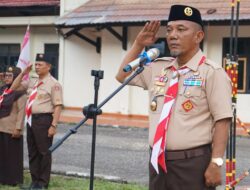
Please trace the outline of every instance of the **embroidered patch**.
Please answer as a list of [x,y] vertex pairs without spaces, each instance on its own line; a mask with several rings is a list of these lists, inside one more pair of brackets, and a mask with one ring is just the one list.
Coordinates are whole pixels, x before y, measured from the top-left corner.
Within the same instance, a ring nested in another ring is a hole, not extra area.
[[193,105],[191,101],[189,100],[185,101],[182,105],[183,109],[187,112],[188,112],[193,109]]
[[56,85],[55,87],[54,85],[54,90],[57,91],[61,90],[60,89],[60,86]]
[[162,82],[166,83],[168,80],[169,79],[165,76],[156,76],[154,80],[157,82]]

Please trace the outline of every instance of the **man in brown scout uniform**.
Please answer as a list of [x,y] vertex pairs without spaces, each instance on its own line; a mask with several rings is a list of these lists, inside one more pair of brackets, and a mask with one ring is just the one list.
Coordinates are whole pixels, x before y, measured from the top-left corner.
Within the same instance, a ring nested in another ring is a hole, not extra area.
[[23,134],[24,117],[25,113],[25,106],[27,99],[24,91],[15,92],[10,89],[12,83],[17,76],[21,73],[21,69],[16,67],[9,67],[5,73],[5,85],[0,87],[0,184],[9,185],[15,185],[23,183]]
[[[46,55],[44,54],[37,54],[35,66],[35,70],[38,75],[38,79],[34,81],[30,80],[27,91],[29,98],[26,107],[27,136],[28,149],[29,159],[29,166],[32,180],[31,189],[40,189],[47,188],[49,184],[51,169],[51,153],[48,152],[48,148],[52,145],[53,137],[56,133],[57,124],[59,119],[63,102],[62,97],[62,88],[58,81],[50,74],[51,65]],[[20,79],[31,70],[31,65],[22,72],[18,79]],[[20,81],[17,82],[20,84]]]
[[[214,190],[217,185],[221,184],[221,167],[223,163],[223,158],[228,136],[228,130],[232,116],[231,105],[231,83],[229,79],[221,66],[207,59],[200,49],[200,44],[204,37],[203,25],[200,13],[198,10],[192,7],[183,5],[172,5],[170,12],[167,27],[166,39],[170,50],[171,55],[176,58],[161,58],[156,60],[131,82],[131,85],[139,86],[149,91],[150,104],[149,119],[150,123],[149,130],[149,142],[151,153],[151,157],[149,166],[150,172],[149,190]],[[139,34],[138,34],[132,47],[128,52],[123,61],[116,77],[118,81],[123,82],[130,73],[123,72],[123,67],[136,58],[146,46],[152,45],[156,40],[156,35],[160,26],[160,21],[153,21],[146,24]]]

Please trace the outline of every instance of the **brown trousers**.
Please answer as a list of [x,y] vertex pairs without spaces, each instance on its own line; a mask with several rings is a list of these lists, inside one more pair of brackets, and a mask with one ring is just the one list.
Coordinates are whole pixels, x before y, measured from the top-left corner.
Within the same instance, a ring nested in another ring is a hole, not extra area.
[[23,136],[17,139],[11,137],[11,134],[0,132],[0,184],[11,185],[23,184]]
[[[149,165],[149,174],[150,172],[149,181],[149,190],[215,190],[215,188],[207,187],[206,188],[204,174],[207,167],[211,159],[211,152],[210,147],[206,147],[208,149],[201,154],[200,153],[195,155],[193,152],[187,153],[184,151],[176,152],[175,150],[174,153],[168,152],[165,153],[165,157],[166,159],[168,154],[172,159],[166,161],[167,168],[167,172],[166,174],[159,165],[159,174],[156,173],[150,162]],[[188,155],[188,158],[182,158],[182,155]]]
[[27,125],[27,141],[28,147],[29,167],[33,184],[38,184],[41,186],[48,187],[49,182],[50,178],[51,168],[52,158],[51,154],[48,150],[51,145],[52,145],[53,138],[49,138],[48,135],[48,130],[51,124],[53,119],[52,114],[34,114],[36,115],[32,115],[32,126]]

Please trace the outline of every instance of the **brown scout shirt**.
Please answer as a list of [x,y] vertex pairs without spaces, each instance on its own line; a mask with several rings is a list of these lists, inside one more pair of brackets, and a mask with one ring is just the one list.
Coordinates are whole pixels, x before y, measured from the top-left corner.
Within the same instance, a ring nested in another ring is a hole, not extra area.
[[[62,92],[62,88],[59,82],[50,74],[48,74],[42,81],[43,83],[38,88],[36,97],[34,102],[32,105],[32,114],[47,113],[53,113],[54,111],[54,107],[58,105],[62,105],[63,103]],[[36,80],[30,80],[30,81],[28,85],[28,89],[27,91],[28,95],[30,95],[32,91],[38,80],[39,79],[34,79]]]
[[[166,141],[166,148],[169,150],[182,150],[196,147],[207,144],[212,142],[213,128],[215,122],[221,119],[232,117],[231,88],[231,82],[229,78],[222,67],[215,63],[207,59],[199,66],[200,59],[204,56],[200,49],[196,54],[185,66],[186,66],[192,70],[184,75],[179,76],[178,94],[173,107],[167,134]],[[160,95],[157,99],[157,109],[153,111],[149,109],[149,143],[151,147],[153,145],[154,137],[161,113],[164,101],[164,95],[169,85],[172,75],[171,66],[178,68],[177,60],[172,58],[162,58],[157,60],[145,69],[141,74],[131,81],[131,85],[139,86],[149,91],[149,105],[156,95]],[[202,85],[196,85],[184,86],[184,81],[191,77],[203,81]],[[166,80],[163,86],[161,82],[159,86],[159,77],[165,73]]]
[[0,121],[0,132],[2,132],[12,134],[15,128],[16,129],[23,129],[25,112],[25,107],[27,99],[26,95],[23,95],[19,98],[13,103],[11,112],[9,116],[1,118]]

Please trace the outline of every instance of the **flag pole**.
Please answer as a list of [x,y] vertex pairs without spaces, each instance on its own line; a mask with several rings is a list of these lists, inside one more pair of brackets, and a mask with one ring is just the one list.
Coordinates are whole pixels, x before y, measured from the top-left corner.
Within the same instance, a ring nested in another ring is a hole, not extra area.
[[236,128],[237,110],[237,104],[238,78],[238,52],[237,54],[238,46],[238,36],[239,20],[239,16],[240,0],[237,0],[236,16],[235,27],[234,47],[233,58],[234,56],[233,65],[233,95],[232,99],[233,107],[233,135],[232,140],[233,138],[232,147],[233,147],[232,151],[232,181],[236,180],[235,179],[236,171]]
[[[227,145],[226,158],[226,190],[229,190],[228,186],[232,179],[232,144],[233,138],[232,140],[233,132],[233,126],[232,121],[230,127],[229,132],[229,136]],[[231,5],[231,13],[230,32],[230,37],[229,54],[227,55],[226,62],[226,71],[230,78],[231,78],[232,72],[231,74],[232,68],[232,63],[233,45],[234,27],[234,14],[235,4],[234,0],[232,0]]]

